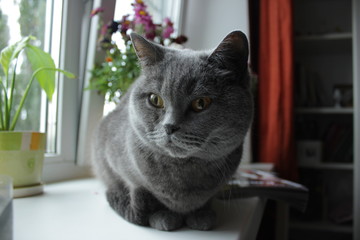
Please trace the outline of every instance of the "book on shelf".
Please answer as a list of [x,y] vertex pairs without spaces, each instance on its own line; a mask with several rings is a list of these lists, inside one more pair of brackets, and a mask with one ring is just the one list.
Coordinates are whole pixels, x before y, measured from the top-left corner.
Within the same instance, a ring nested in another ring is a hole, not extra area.
[[352,162],[353,156],[353,138],[352,134],[353,130],[351,125],[339,123],[334,123],[329,126],[327,133],[326,132],[324,139],[324,150],[325,148],[324,162],[329,162],[348,163]]
[[272,174],[272,173],[259,170],[243,169],[239,168],[232,178],[229,181],[223,190],[218,194],[218,198],[223,199],[230,199],[252,197],[261,197],[286,202],[291,206],[302,211],[306,209],[309,195],[308,190],[305,186],[291,181],[280,178]]
[[331,106],[332,102],[332,95],[325,90],[324,84],[322,79],[318,72],[309,69],[301,64],[295,64],[295,105],[298,107],[312,107]]

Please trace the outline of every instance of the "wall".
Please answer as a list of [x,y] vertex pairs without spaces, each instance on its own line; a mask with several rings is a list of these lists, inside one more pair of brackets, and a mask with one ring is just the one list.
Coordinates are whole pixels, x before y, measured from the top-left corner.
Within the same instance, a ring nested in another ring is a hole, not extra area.
[[234,30],[241,30],[249,37],[248,3],[248,0],[183,0],[184,2],[182,29],[182,33],[188,36],[189,40],[185,47],[198,50],[215,48],[227,34]]

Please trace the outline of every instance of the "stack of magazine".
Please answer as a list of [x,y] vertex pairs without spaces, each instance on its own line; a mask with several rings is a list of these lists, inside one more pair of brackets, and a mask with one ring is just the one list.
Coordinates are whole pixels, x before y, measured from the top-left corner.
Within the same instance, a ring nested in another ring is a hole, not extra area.
[[245,169],[239,168],[232,178],[225,187],[218,195],[218,198],[223,199],[232,199],[237,198],[256,197],[254,196],[287,202],[291,206],[302,211],[306,209],[308,198],[308,189],[300,184],[277,177],[271,173],[259,170]]

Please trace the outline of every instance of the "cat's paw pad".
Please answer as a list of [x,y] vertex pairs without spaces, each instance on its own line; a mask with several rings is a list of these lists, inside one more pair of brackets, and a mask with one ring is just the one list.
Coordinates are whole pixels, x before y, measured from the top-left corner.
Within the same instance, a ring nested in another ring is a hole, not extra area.
[[213,229],[215,227],[217,218],[216,213],[212,210],[200,210],[189,214],[186,218],[186,224],[189,228],[197,230],[201,230],[204,231]]
[[178,229],[182,227],[183,223],[183,217],[179,214],[170,211],[164,210],[155,213],[150,216],[149,221],[150,226],[153,228],[164,231],[170,231]]

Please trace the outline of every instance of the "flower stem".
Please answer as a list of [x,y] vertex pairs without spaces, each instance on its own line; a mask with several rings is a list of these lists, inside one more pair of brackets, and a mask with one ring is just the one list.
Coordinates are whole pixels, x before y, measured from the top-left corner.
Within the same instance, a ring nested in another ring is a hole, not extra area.
[[9,123],[8,125],[7,120],[9,115],[8,108],[8,102],[7,89],[4,85],[2,86],[4,90],[4,130],[8,130],[9,126]]
[[36,76],[39,72],[44,70],[57,71],[62,73],[66,75],[67,77],[74,78],[73,74],[57,68],[47,67],[44,67],[37,69],[32,75],[30,80],[20,101],[19,105],[17,109],[13,119],[12,118],[11,124],[9,130],[12,131],[13,131],[15,127],[21,111],[27,97],[32,84]]
[[34,81],[36,75],[42,70],[44,70],[44,68],[41,68],[37,70],[32,74],[31,79],[28,84],[22,97],[20,102],[19,107],[18,107],[13,119],[12,120],[9,130],[12,131],[13,131],[15,127],[21,111],[30,89],[33,81]]
[[0,130],[6,130],[4,129],[3,108],[2,93],[4,90],[4,97],[6,97],[6,89],[3,84],[1,77],[0,79]]
[[8,106],[8,115],[6,121],[7,126],[11,125],[10,124],[10,121],[11,113],[13,102],[13,94],[15,86],[16,75],[16,71],[17,63],[18,63],[17,59],[16,59],[13,71],[13,74],[10,88],[10,92]]

